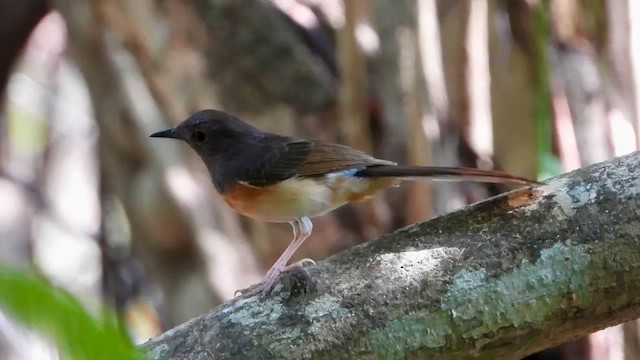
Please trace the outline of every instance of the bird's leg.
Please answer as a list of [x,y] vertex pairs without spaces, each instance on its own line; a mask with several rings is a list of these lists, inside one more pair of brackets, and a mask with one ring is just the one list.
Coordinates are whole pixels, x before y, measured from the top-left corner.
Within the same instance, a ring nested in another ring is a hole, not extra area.
[[269,270],[261,282],[247,289],[237,291],[243,295],[251,295],[259,293],[265,294],[269,293],[283,272],[296,267],[301,267],[310,262],[315,263],[310,259],[304,259],[291,265],[287,266],[288,261],[307,238],[311,234],[313,226],[311,220],[307,217],[302,217],[290,223],[293,228],[294,239],[279,258]]
[[310,236],[313,227],[311,220],[307,217],[303,217],[291,222],[290,223],[293,229],[294,238],[293,240],[283,253],[266,274],[264,279],[269,286],[268,287],[267,293],[275,283],[281,274],[287,270],[298,266],[311,259],[304,259],[288,266],[287,263],[304,241]]

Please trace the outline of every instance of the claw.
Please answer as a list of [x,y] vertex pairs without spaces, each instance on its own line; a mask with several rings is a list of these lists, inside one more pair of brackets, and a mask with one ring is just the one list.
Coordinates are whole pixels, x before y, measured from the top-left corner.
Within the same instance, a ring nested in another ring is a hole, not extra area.
[[309,258],[305,258],[297,262],[291,264],[285,267],[285,271],[286,271],[297,268],[302,268],[310,266],[315,266],[316,264],[314,260]]
[[235,292],[233,296],[248,297],[258,295],[262,295],[264,296],[269,294],[273,287],[274,286],[268,287],[266,282],[261,282],[244,289],[240,289]]

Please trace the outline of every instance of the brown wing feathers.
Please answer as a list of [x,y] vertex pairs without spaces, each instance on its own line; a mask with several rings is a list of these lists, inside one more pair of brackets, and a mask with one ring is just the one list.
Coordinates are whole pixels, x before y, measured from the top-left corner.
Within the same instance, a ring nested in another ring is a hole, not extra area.
[[444,180],[464,180],[495,183],[508,182],[524,184],[530,184],[535,182],[524,178],[495,171],[484,170],[469,168],[447,167],[411,166],[397,165],[393,162],[385,160],[377,159],[365,153],[343,145],[279,137],[278,142],[272,137],[268,143],[269,147],[262,148],[260,152],[255,154],[253,161],[260,164],[250,169],[245,169],[239,180],[255,186],[263,186],[270,185],[295,176],[310,177],[321,176],[329,173],[352,169],[361,169],[354,175],[362,177],[395,177],[400,178],[423,177]]
[[240,169],[239,180],[255,186],[267,186],[295,176],[311,177],[324,175],[328,173],[350,169],[367,167],[373,165],[392,165],[394,162],[376,159],[367,154],[345,146],[334,144],[310,141],[281,137],[271,137],[261,148],[250,156],[252,166]]
[[298,167],[297,171],[300,176],[319,176],[327,173],[357,168],[362,168],[374,165],[395,165],[395,162],[377,159],[367,154],[346,146],[328,143],[315,142],[305,162]]

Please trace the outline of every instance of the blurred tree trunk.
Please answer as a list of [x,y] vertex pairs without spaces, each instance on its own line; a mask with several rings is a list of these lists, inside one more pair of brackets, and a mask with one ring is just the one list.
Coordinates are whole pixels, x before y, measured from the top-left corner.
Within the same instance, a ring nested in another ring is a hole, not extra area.
[[492,2],[490,16],[492,20],[490,29],[491,73],[491,98],[492,104],[495,162],[506,171],[533,178],[538,175],[538,149],[536,143],[535,90],[532,86],[535,82],[535,58],[531,44],[534,40],[529,28],[534,21],[530,13],[523,11],[513,11],[516,1],[508,1],[508,5],[501,1]]

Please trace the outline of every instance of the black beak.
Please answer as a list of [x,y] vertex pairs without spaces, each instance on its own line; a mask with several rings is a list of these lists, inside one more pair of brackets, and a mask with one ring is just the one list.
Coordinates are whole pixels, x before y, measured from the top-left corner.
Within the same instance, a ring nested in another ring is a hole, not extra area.
[[177,139],[181,139],[181,138],[174,129],[166,129],[168,130],[164,130],[156,132],[150,135],[150,137],[169,138]]

